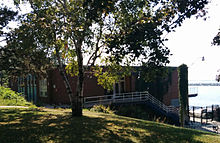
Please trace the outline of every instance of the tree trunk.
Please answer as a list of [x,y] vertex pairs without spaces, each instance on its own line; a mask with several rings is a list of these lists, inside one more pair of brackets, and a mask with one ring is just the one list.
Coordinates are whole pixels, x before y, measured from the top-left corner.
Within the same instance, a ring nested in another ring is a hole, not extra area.
[[83,97],[82,99],[83,95],[83,84],[84,78],[83,73],[83,69],[80,71],[79,69],[79,73],[77,83],[77,90],[76,95],[73,101],[72,102],[72,116],[82,116],[82,106],[83,100],[82,102]]
[[70,100],[71,105],[72,107],[73,95],[73,94],[69,81],[65,70],[64,67],[59,67],[59,69],[60,73],[63,78],[64,83],[68,96]]
[[72,107],[72,116],[82,116],[82,112],[83,94],[84,76],[83,59],[81,47],[82,43],[80,39],[77,43],[76,47],[76,51],[77,57],[78,67],[79,73],[77,83],[77,90],[75,100],[73,100]]
[[184,127],[185,125],[185,114],[184,109],[181,105],[180,110],[180,123],[181,127]]
[[73,101],[73,93],[69,82],[68,77],[65,70],[61,60],[60,57],[59,53],[59,49],[57,47],[56,49],[56,54],[59,66],[59,71],[61,76],[62,76],[66,90],[69,98],[70,99],[71,107],[74,105],[72,105]]

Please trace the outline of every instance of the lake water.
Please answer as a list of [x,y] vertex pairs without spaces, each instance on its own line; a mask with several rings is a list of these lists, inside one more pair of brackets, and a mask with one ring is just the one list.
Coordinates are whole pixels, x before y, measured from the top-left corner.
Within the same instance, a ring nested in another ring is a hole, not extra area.
[[192,106],[205,106],[216,105],[220,105],[220,86],[198,86],[198,96],[194,97],[190,97],[189,100],[189,105]]

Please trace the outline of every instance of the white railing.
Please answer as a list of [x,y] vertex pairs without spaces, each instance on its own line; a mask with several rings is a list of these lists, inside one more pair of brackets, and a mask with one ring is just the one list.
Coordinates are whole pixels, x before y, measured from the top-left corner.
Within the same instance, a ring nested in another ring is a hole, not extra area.
[[163,109],[166,113],[170,113],[170,112],[178,114],[178,109],[172,106],[167,106],[150,94],[146,91],[144,92],[139,92],[123,93],[112,95],[96,96],[88,97],[84,97],[84,102],[83,106],[86,108],[101,104],[102,105],[109,105],[113,103],[127,103],[140,102],[144,102],[148,101],[156,105],[161,109]]

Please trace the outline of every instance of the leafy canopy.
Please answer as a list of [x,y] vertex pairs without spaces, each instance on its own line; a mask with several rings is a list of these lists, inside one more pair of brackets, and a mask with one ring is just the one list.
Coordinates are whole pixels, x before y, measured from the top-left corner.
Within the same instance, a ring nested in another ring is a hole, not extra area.
[[[164,33],[169,33],[182,24],[183,20],[192,16],[203,10],[204,6],[208,3],[208,0],[120,0],[44,0],[27,0],[31,5],[32,11],[21,18],[21,26],[13,31],[8,36],[8,45],[4,48],[12,51],[13,55],[5,57],[15,58],[19,57],[12,69],[23,71],[24,68],[33,70],[34,71],[47,68],[49,64],[58,65],[58,59],[61,59],[62,63],[67,65],[67,70],[74,75],[78,74],[83,64],[87,66],[88,70],[92,70],[88,67],[107,64],[103,61],[108,61],[119,66],[123,66],[133,65],[137,63],[150,69],[153,69],[154,75],[160,72],[160,68],[166,65],[169,61],[170,51],[164,44],[167,39],[163,37]],[[94,72],[101,84],[105,81],[112,81],[102,77],[111,76],[108,71],[99,66]],[[152,79],[152,74],[146,74],[146,79]]]

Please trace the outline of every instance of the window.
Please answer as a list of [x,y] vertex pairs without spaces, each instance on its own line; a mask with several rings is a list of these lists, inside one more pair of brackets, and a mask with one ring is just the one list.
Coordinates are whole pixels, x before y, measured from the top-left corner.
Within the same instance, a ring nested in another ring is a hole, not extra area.
[[43,97],[47,97],[48,96],[47,93],[47,79],[41,79],[39,82],[40,92],[40,96]]
[[123,78],[121,78],[121,81],[120,79],[118,83],[115,83],[114,88],[114,93],[124,93],[125,91],[125,79]]
[[23,77],[22,76],[20,84],[21,88],[21,91],[24,95],[25,93],[25,78]]
[[179,103],[179,99],[171,99],[171,105],[175,107],[179,107],[180,106]]
[[24,77],[18,77],[18,92],[21,93],[25,94],[25,86]]

